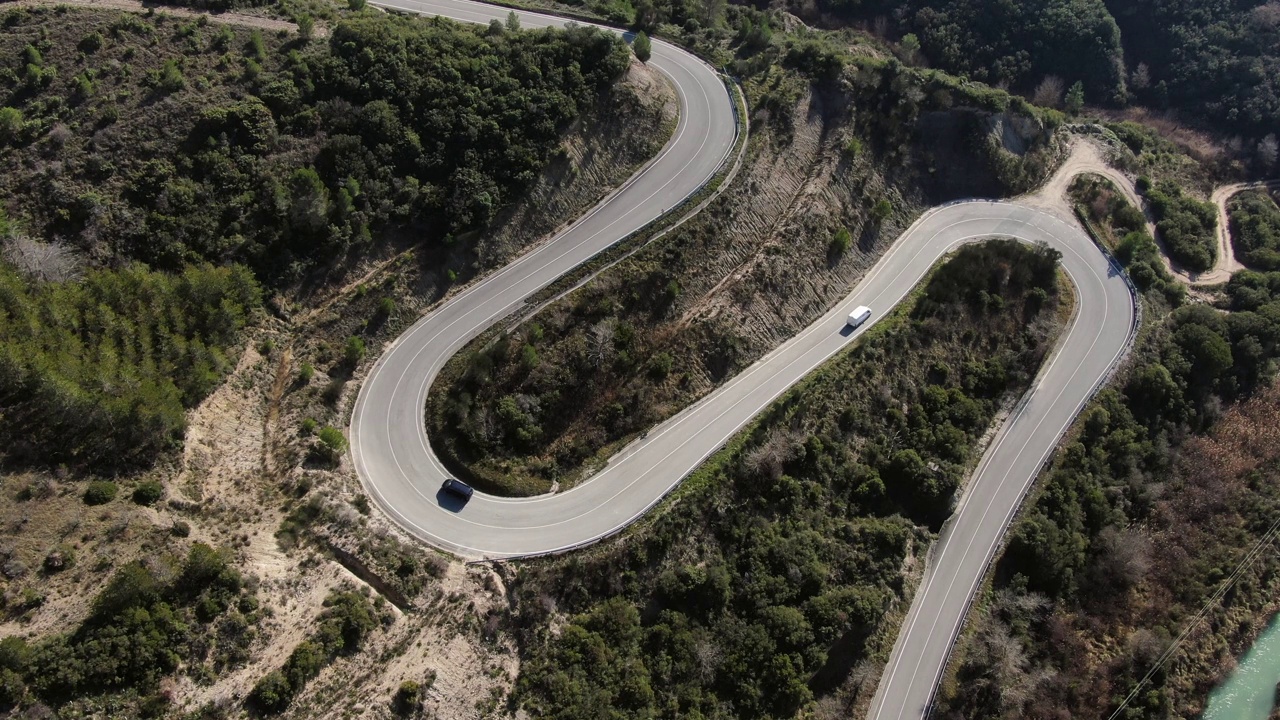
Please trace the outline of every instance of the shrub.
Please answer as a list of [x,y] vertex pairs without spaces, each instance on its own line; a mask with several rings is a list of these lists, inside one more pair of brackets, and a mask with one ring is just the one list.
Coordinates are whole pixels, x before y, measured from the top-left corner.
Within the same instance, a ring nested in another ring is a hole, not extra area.
[[181,520],[177,520],[171,527],[170,531],[173,536],[181,538],[185,538],[190,535],[191,527],[188,522]]
[[298,377],[299,381],[305,384],[310,382],[314,376],[315,370],[313,365],[309,363],[303,363],[300,368]]
[[344,352],[344,358],[345,362],[349,368],[354,369],[366,355],[366,345],[362,338],[355,336],[350,336],[347,341]]
[[263,712],[273,714],[283,711],[292,699],[293,693],[290,684],[281,671],[277,670],[269,673],[260,680],[254,687],[250,695],[250,702]]
[[651,57],[652,48],[651,47],[651,42],[645,32],[641,31],[636,34],[633,41],[632,48],[636,58],[643,62],[647,62]]
[[395,695],[393,703],[396,711],[401,714],[410,714],[416,712],[422,701],[422,688],[419,682],[407,680],[400,685]]
[[882,222],[891,215],[893,208],[889,201],[885,199],[880,199],[873,207],[871,211],[871,218],[877,223]]
[[346,381],[341,378],[333,378],[325,387],[322,393],[322,401],[331,407],[335,407],[340,400]]
[[132,501],[138,505],[149,506],[153,505],[163,497],[164,491],[163,485],[159,481],[151,480],[141,482],[132,494]]
[[841,256],[850,248],[852,240],[851,235],[848,229],[844,227],[840,227],[832,238],[829,249],[832,255]]
[[181,68],[176,59],[166,60],[158,71],[153,71],[152,80],[154,86],[159,90],[165,93],[173,93],[183,89],[186,85]]
[[88,34],[82,38],[78,46],[83,52],[91,54],[100,49],[104,43],[104,39],[101,33],[95,31]]
[[674,358],[670,353],[664,352],[656,354],[650,358],[647,368],[647,372],[650,378],[660,381],[664,379],[669,375],[674,363]]
[[46,572],[51,573],[61,572],[74,566],[76,557],[74,549],[70,546],[65,544],[59,546],[45,556],[43,566]]
[[12,107],[0,107],[0,141],[6,142],[10,142],[17,139],[25,125],[23,114],[20,110]]
[[325,426],[319,430],[318,437],[323,454],[331,463],[337,463],[348,447],[348,441],[339,429],[329,426]]
[[85,503],[92,506],[102,505],[111,502],[117,496],[118,489],[115,483],[108,481],[91,481],[88,486],[83,497]]
[[367,4],[367,0],[348,0],[348,5],[349,9],[353,11],[358,12],[364,9]]

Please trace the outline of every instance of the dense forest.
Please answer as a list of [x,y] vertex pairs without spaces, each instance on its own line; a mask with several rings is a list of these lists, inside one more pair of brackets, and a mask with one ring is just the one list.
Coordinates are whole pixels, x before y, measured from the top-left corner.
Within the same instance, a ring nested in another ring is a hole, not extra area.
[[179,274],[160,273],[137,263],[117,270],[93,270],[80,280],[38,283],[0,262],[0,430],[4,460],[44,465],[63,463],[86,469],[129,468],[148,464],[160,453],[180,445],[185,422],[184,413],[212,391],[230,368],[226,353],[261,300],[257,284],[244,267],[190,266]]
[[[892,41],[899,57],[910,63],[934,67],[1018,92],[1042,105],[1078,109],[1081,103],[1114,108],[1137,104],[1160,111],[1171,110],[1220,137],[1240,137],[1242,154],[1262,174],[1279,170],[1276,133],[1280,131],[1280,3],[1272,0],[1037,0],[1022,2],[984,2],[980,0],[790,0],[785,6],[806,21],[828,28],[856,25]],[[726,17],[740,31],[767,42],[771,24],[732,6],[759,7],[759,3],[735,2],[726,13],[724,1],[630,0],[567,0],[570,5],[583,4],[616,21],[648,26],[669,23],[695,45]]]
[[[1073,434],[1039,486],[1023,518],[1012,528],[1007,548],[997,560],[992,591],[974,617],[975,636],[959,658],[955,682],[944,695],[944,717],[1027,717],[1067,711],[1076,716],[1107,717],[1160,653],[1273,518],[1275,490],[1241,460],[1235,460],[1237,438],[1209,447],[1202,438],[1215,432],[1225,408],[1271,385],[1280,351],[1280,275],[1245,272],[1235,274],[1226,287],[1229,314],[1203,304],[1185,304],[1169,312],[1157,287],[1148,292],[1148,325],[1127,370],[1086,408]],[[1126,717],[1187,714],[1204,696],[1185,686],[1175,698],[1172,669],[1155,674],[1152,684],[1137,696]],[[1249,579],[1227,598],[1227,604],[1258,604],[1266,583]],[[1207,678],[1221,659],[1205,658],[1197,676]],[[1260,432],[1270,421],[1255,419],[1260,425],[1231,432]],[[1094,218],[1096,222],[1115,223],[1117,215]],[[1223,627],[1219,610],[1213,622]]]
[[[772,405],[759,421],[683,484],[671,506],[624,541],[523,570],[514,589],[529,658],[522,669],[519,697],[534,716],[592,718],[605,706],[618,717],[689,716],[728,718],[789,717],[817,696],[830,695],[868,653],[867,644],[881,626],[890,601],[904,595],[902,563],[923,553],[929,534],[917,526],[938,527],[949,512],[953,493],[975,458],[975,446],[1003,402],[1026,387],[1050,344],[1059,302],[1055,253],[1000,240],[963,249],[938,269],[913,301],[854,347]],[[557,633],[547,631],[548,597],[572,619]]]

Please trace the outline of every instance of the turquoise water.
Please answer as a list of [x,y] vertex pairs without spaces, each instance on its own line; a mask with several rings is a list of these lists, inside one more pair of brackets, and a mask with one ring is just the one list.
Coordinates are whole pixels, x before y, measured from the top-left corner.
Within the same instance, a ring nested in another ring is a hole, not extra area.
[[1201,720],[1266,720],[1273,708],[1276,695],[1276,686],[1280,679],[1280,615],[1262,633],[1235,670],[1223,684],[1212,692]]

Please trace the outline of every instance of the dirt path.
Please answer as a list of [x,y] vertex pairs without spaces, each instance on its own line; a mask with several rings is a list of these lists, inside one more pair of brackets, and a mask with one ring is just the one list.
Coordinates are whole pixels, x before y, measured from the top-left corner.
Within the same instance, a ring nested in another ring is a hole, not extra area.
[[[233,12],[212,13],[139,0],[16,0],[5,4],[11,7],[56,6],[61,5],[109,10],[117,10],[141,13],[151,11],[160,12],[179,17],[208,17],[211,21],[227,24],[261,28],[265,30],[297,32],[297,25],[293,22]],[[317,23],[313,33],[313,37],[325,37],[328,33],[327,28]]]
[[1223,265],[1229,274],[1246,269],[1235,257],[1233,244],[1230,239],[1230,230],[1227,204],[1230,199],[1240,192],[1253,189],[1280,188],[1280,180],[1233,184],[1218,187],[1212,192],[1210,200],[1217,209],[1218,218],[1217,237],[1220,260],[1219,265]]
[[1034,204],[1071,216],[1073,212],[1067,192],[1071,182],[1078,174],[1091,173],[1111,181],[1130,203],[1142,211],[1146,220],[1146,231],[1157,241],[1166,269],[1181,282],[1189,286],[1204,286],[1225,283],[1234,273],[1246,268],[1236,259],[1229,235],[1229,223],[1226,204],[1238,192],[1249,189],[1280,186],[1280,181],[1231,184],[1219,187],[1213,191],[1210,200],[1218,210],[1218,225],[1216,233],[1217,253],[1214,267],[1202,273],[1194,273],[1181,267],[1171,259],[1156,230],[1154,219],[1150,209],[1136,189],[1135,180],[1107,164],[1099,145],[1083,138],[1076,140],[1067,159],[1053,176],[1035,193],[1026,199]]

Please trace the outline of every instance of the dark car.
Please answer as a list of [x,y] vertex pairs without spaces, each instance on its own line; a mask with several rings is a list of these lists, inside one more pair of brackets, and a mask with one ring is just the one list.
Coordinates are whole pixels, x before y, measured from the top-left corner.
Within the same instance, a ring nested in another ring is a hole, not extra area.
[[474,492],[473,488],[467,484],[454,478],[447,478],[442,485],[442,489],[447,492],[455,495],[465,500],[469,500],[472,496]]

